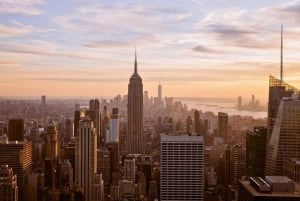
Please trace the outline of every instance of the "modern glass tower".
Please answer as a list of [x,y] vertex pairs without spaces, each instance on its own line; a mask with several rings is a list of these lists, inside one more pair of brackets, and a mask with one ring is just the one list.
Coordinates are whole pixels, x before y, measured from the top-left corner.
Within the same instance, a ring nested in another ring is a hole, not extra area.
[[130,79],[128,87],[128,107],[127,111],[128,125],[128,130],[126,138],[126,151],[129,153],[135,154],[139,154],[144,153],[143,124],[143,88],[142,79],[138,73],[137,66],[137,58],[135,53],[134,72]]
[[274,120],[273,127],[269,140],[267,143],[266,168],[266,175],[283,175],[283,160],[291,158],[300,158],[300,104],[299,93],[295,93],[290,97],[284,97],[280,100],[276,116]]

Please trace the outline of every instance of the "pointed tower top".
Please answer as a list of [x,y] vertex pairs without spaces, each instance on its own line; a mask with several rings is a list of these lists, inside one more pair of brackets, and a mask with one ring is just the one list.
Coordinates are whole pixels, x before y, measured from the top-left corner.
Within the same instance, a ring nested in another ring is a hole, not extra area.
[[134,74],[138,74],[137,67],[137,60],[136,47],[135,48],[135,57],[134,70]]
[[283,81],[283,25],[281,25],[281,51],[280,66],[280,80]]

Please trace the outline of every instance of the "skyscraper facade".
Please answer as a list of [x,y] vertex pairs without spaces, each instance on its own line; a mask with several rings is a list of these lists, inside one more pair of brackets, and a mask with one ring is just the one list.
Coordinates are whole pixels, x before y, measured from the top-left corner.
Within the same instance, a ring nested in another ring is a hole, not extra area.
[[162,86],[160,83],[158,86],[158,98],[160,102],[162,99]]
[[247,176],[256,176],[263,177],[264,179],[265,173],[265,166],[266,148],[266,144],[267,128],[265,127],[254,127],[254,131],[247,131],[246,136],[246,172]]
[[79,122],[78,130],[78,134],[76,139],[75,152],[75,183],[80,186],[84,190],[84,194],[85,200],[92,200],[92,189],[95,178],[94,178],[97,171],[97,140],[96,129],[94,128],[93,121],[92,122],[88,116],[83,118]]
[[228,115],[227,113],[219,112],[218,113],[218,136],[222,138],[225,142],[227,142],[227,138],[228,122]]
[[110,120],[110,132],[108,137],[107,142],[118,142],[119,140],[119,113],[118,108],[112,108],[112,112]]
[[57,164],[59,157],[58,158],[59,149],[58,151],[59,145],[58,134],[57,127],[53,124],[52,124],[48,126],[47,129],[45,137],[45,184],[46,186],[50,186],[54,185],[53,180],[54,182],[56,164]]
[[9,119],[8,124],[8,137],[9,141],[23,141],[24,139],[24,120],[22,119]]
[[17,176],[18,194],[18,199],[24,201],[29,201],[27,194],[26,196],[25,185],[26,187],[28,181],[28,177],[32,172],[32,143],[23,141],[21,142],[14,141],[11,141],[7,142],[0,142],[0,163],[2,164],[6,164],[11,168],[12,168],[14,172]]
[[202,201],[204,198],[204,151],[203,136],[197,136],[181,135],[177,136],[173,135],[161,135],[161,168],[160,183],[161,181],[160,189],[161,201]]
[[283,160],[291,158],[300,158],[300,139],[299,135],[300,127],[300,103],[299,94],[294,94],[290,97],[283,97],[279,104],[271,135],[268,143],[267,144],[266,169],[266,175],[283,175]]
[[299,90],[295,88],[282,80],[278,79],[271,75],[270,74],[269,81],[269,90],[268,109],[268,127],[267,142],[269,142],[272,133],[279,106],[280,102],[283,97],[289,97],[294,93],[298,91]]
[[130,79],[128,87],[128,106],[127,110],[128,126],[128,130],[126,138],[126,151],[129,153],[135,154],[144,153],[144,147],[143,124],[143,88],[142,79],[138,73],[137,66],[137,60],[136,55],[135,53],[134,72]]

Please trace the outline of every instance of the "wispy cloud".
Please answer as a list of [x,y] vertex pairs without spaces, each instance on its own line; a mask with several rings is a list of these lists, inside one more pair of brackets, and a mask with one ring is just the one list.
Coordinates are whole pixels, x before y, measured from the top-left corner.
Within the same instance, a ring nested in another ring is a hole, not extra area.
[[10,21],[12,22],[8,25],[0,24],[0,36],[7,37],[12,37],[22,35],[38,33],[42,33],[55,32],[59,30],[55,29],[41,28],[31,25],[24,24],[16,21]]
[[32,15],[39,15],[43,12],[41,11],[43,10],[39,9],[39,6],[44,4],[48,1],[46,0],[0,0],[0,15],[9,14],[13,14]]

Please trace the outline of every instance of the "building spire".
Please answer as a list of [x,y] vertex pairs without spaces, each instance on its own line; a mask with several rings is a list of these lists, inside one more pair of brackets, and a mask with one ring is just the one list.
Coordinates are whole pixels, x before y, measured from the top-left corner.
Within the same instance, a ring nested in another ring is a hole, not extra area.
[[137,67],[137,60],[136,47],[135,48],[135,57],[134,70],[134,74],[138,74]]
[[281,25],[281,51],[280,66],[280,80],[283,81],[283,25]]

